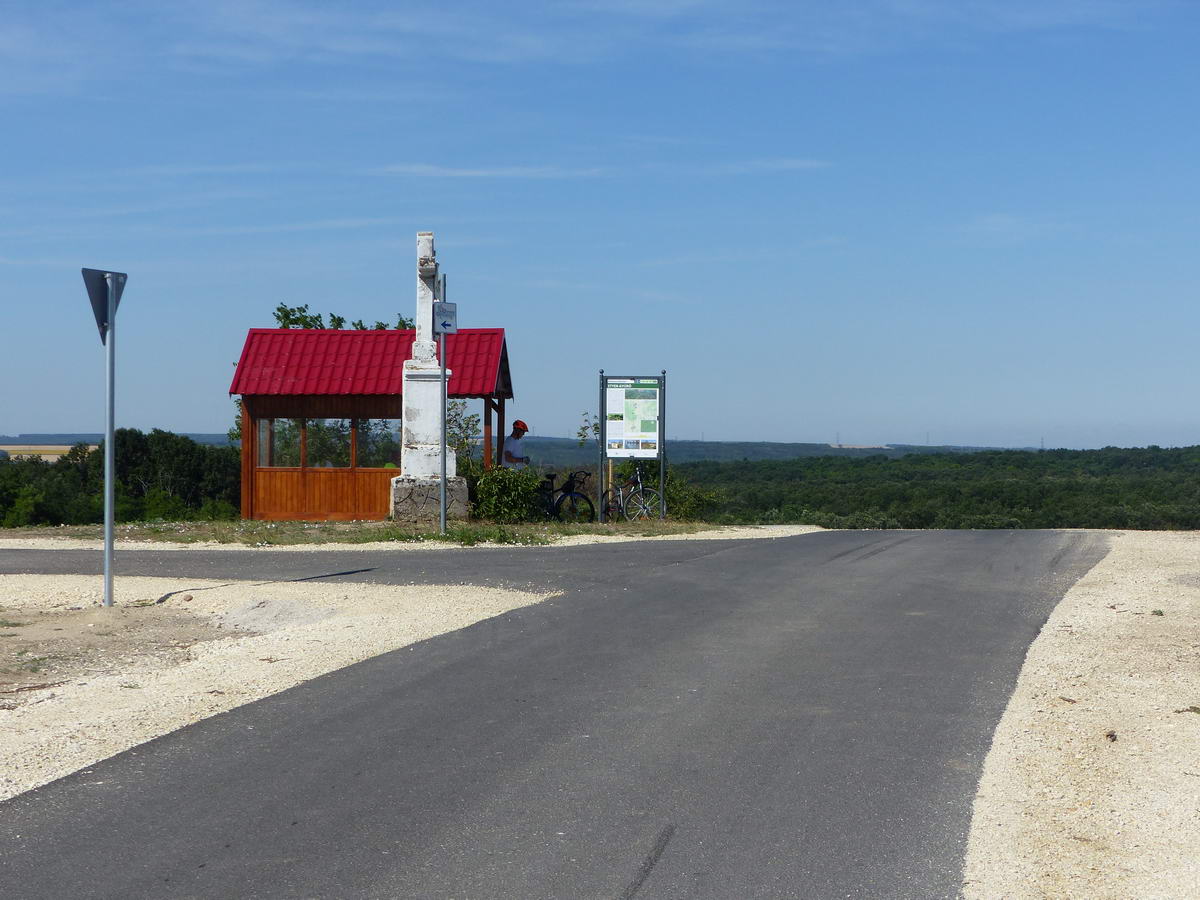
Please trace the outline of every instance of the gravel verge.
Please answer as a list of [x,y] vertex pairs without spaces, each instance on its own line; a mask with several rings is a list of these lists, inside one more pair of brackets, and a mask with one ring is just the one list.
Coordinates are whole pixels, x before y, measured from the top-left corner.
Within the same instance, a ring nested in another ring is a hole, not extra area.
[[[170,550],[215,549],[260,552],[266,549],[285,552],[305,552],[325,550],[351,551],[386,550],[391,551],[444,550],[469,551],[474,548],[457,543],[440,541],[343,543],[303,543],[265,547],[242,544],[209,542],[126,541],[116,540],[114,550]],[[478,547],[509,547],[536,546],[540,548],[637,541],[718,540],[775,538],[794,536],[825,530],[817,526],[797,525],[765,525],[761,526],[719,526],[697,532],[654,536],[590,534],[562,536],[549,545],[494,544],[480,543]],[[100,540],[70,538],[0,538],[0,549],[29,550],[68,549],[101,550],[104,543]]]
[[229,582],[139,577],[117,577],[118,596],[139,598],[107,610],[96,608],[97,579],[93,576],[0,575],[0,611],[10,627],[0,628],[0,641],[21,640],[22,628],[60,636],[39,650],[40,672],[21,671],[18,664],[31,656],[8,654],[17,665],[0,671],[8,687],[0,702],[0,800],[26,791],[193,722],[278,692],[341,667],[546,599],[550,594],[465,586],[402,586]]
[[1200,898],[1200,651],[1200,533],[1113,533],[1111,552],[1066,594],[1029,650],[1014,692],[995,734],[978,789],[968,843],[963,892],[966,898]]

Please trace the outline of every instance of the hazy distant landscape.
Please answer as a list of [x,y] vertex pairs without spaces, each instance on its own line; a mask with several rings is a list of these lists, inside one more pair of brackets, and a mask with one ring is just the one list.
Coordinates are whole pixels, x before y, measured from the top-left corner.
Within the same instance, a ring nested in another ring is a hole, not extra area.
[[[841,447],[811,443],[669,441],[667,495],[670,514],[678,518],[726,523],[809,524],[835,528],[1104,528],[1179,529],[1200,527],[1200,447],[1079,450],[1029,450],[892,445],[883,447]],[[122,521],[237,518],[240,495],[240,451],[222,434],[180,435],[158,430],[117,429],[117,519]],[[86,524],[101,520],[103,458],[95,433],[2,435],[14,458],[0,460],[0,524],[7,526]],[[525,438],[536,469],[562,472],[576,468],[596,472],[597,447],[571,438]],[[485,476],[477,463],[461,460],[460,467],[473,485]],[[69,450],[61,455],[21,456],[22,440],[32,450]],[[657,481],[658,467],[652,462],[644,467],[650,483]],[[617,464],[619,476],[630,473],[632,462]]]
[[[967,447],[891,444],[879,447],[860,447],[838,446],[825,443],[745,442],[729,441],[667,440],[666,444],[667,458],[672,465],[700,461],[726,462],[780,460],[810,457],[835,457],[857,459],[880,456],[898,458],[911,454],[971,453],[1000,448]],[[594,444],[581,447],[575,438],[526,437],[525,442],[529,447],[530,456],[541,465],[556,467],[582,466],[595,468],[598,454]]]
[[[823,443],[813,443],[668,440],[666,444],[668,460],[672,463],[703,461],[743,461],[778,460],[820,456],[863,458],[882,455],[892,459],[912,454],[968,453],[1007,448],[929,445],[892,444],[877,447],[839,446]],[[539,466],[552,468],[595,467],[597,455],[595,445],[581,446],[576,438],[526,436],[524,440],[531,457]],[[68,448],[78,443],[97,445],[104,437],[98,433],[24,433],[17,435],[0,435],[0,447],[8,447],[11,454],[18,454],[20,446],[59,446]],[[200,445],[229,446],[230,440],[226,433],[181,433]]]

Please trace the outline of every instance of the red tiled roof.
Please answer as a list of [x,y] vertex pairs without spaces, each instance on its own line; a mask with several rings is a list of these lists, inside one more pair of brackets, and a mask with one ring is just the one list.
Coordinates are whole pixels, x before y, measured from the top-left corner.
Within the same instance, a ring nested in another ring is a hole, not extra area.
[[[410,358],[415,330],[350,330],[250,329],[229,393],[247,395],[401,395],[403,362]],[[447,366],[452,372],[447,388],[450,398],[512,397],[504,329],[460,329],[457,334],[446,335]]]

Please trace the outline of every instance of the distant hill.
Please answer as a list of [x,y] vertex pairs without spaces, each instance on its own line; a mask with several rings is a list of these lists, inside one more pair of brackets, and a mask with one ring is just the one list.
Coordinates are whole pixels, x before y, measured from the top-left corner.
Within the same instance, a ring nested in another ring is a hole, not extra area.
[[[912,454],[977,452],[1010,448],[892,444],[877,447],[851,446],[837,446],[823,443],[810,443],[671,440],[667,442],[668,460],[674,463],[702,461],[751,461],[793,459],[802,457],[831,456],[847,458],[862,458],[881,455],[890,458],[898,458]],[[537,465],[555,468],[595,466],[597,450],[594,443],[580,448],[577,439],[529,436],[524,439],[530,456]],[[17,435],[0,435],[0,445],[72,445],[77,443],[98,444],[104,439],[101,433],[24,433]],[[223,446],[230,444],[225,433],[183,433],[200,444]]]
[[[816,443],[757,442],[670,440],[666,444],[668,460],[673,463],[708,461],[716,462],[777,460],[825,456],[849,458],[883,457],[898,458],[914,454],[970,453],[1007,448],[892,444],[878,447],[840,446]],[[527,436],[524,440],[528,454],[536,465],[556,468],[595,467],[598,451],[594,442],[580,448],[577,439]]]
[[[103,440],[104,435],[99,433],[23,433],[18,435],[0,435],[0,445],[73,445],[77,443],[98,444]],[[230,443],[226,433],[183,433],[183,435],[201,444],[223,446]]]

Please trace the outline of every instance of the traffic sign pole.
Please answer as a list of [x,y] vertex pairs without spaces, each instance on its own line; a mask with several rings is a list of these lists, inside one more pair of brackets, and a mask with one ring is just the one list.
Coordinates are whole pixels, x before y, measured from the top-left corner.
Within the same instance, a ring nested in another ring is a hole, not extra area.
[[107,331],[105,343],[106,349],[106,427],[105,450],[104,567],[104,594],[103,605],[110,608],[113,604],[113,570],[115,502],[115,449],[114,444],[115,422],[115,318],[119,286],[117,273],[108,273],[105,277],[107,284]]
[[447,488],[446,484],[447,474],[447,377],[447,372],[445,350],[445,332],[439,334],[439,355],[441,363],[441,402],[442,406],[441,425],[441,447],[440,520],[440,533],[445,536],[447,529]]
[[82,275],[102,342],[106,349],[106,425],[104,445],[104,586],[103,607],[113,606],[113,577],[115,492],[115,319],[127,277],[125,273],[82,268]]
[[456,304],[446,302],[446,277],[443,273],[440,281],[438,302],[433,303],[434,321],[434,333],[438,335],[439,343],[439,355],[441,366],[441,407],[440,484],[439,521],[440,534],[445,535],[447,531],[447,423],[448,406],[447,367],[445,344],[445,334],[457,332]]

